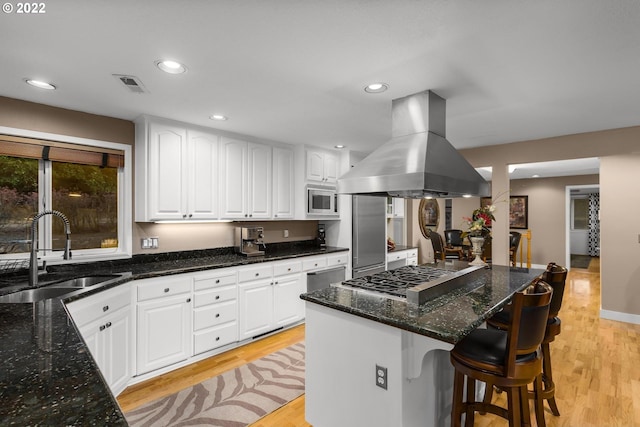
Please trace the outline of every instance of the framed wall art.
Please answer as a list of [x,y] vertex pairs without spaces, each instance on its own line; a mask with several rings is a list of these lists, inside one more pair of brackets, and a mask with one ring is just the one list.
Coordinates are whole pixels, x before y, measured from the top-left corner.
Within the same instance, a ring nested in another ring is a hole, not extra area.
[[[528,196],[510,196],[509,205],[509,229],[528,229]],[[491,204],[491,198],[487,197],[483,197],[481,200],[481,207],[483,207]],[[492,225],[488,224],[489,228]]]
[[437,229],[439,221],[439,208],[438,203],[436,199],[422,199],[420,202],[418,212],[420,229],[423,235],[428,238],[429,234],[429,230],[433,229]]

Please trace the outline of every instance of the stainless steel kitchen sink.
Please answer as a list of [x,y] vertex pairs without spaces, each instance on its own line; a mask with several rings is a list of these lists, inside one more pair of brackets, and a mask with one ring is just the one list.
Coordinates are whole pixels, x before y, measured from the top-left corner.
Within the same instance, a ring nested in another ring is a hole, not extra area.
[[54,283],[47,286],[47,288],[84,288],[92,286],[112,280],[118,278],[122,277],[122,275],[115,274],[113,275],[93,275],[80,277],[67,280],[60,282]]
[[43,300],[56,298],[74,291],[78,290],[78,288],[64,287],[42,287],[44,288],[28,289],[24,290],[1,296],[0,297],[0,303],[31,303],[41,301]]
[[104,275],[93,275],[78,277],[53,283],[39,288],[31,289],[27,289],[0,296],[0,303],[31,303],[61,297],[72,292],[102,284],[105,284],[110,281],[122,278],[124,274],[106,274]]

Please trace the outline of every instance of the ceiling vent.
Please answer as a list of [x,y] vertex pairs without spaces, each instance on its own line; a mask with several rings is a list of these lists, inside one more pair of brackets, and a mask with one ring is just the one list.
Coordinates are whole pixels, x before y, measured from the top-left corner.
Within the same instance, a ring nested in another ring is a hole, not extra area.
[[134,76],[113,74],[113,76],[117,79],[131,92],[139,94],[148,93],[148,92],[144,85],[140,80],[140,79]]

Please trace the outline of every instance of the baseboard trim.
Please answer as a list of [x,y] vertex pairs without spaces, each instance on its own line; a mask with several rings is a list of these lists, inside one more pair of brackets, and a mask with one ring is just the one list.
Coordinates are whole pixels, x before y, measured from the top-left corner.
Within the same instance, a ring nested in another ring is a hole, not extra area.
[[617,321],[634,324],[640,324],[640,315],[633,314],[601,309],[600,312],[600,318],[604,319]]

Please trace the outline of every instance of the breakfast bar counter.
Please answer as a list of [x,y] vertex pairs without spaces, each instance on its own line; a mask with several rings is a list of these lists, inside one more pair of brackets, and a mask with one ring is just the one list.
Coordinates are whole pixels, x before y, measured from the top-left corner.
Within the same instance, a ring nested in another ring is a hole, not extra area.
[[412,304],[401,298],[339,286],[324,289],[301,295],[306,303],[306,420],[316,427],[327,427],[336,425],[399,426],[448,426],[454,373],[449,361],[449,351],[453,345],[503,307],[515,293],[525,288],[543,270],[493,266],[474,272],[466,283],[421,305]]

